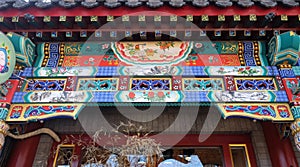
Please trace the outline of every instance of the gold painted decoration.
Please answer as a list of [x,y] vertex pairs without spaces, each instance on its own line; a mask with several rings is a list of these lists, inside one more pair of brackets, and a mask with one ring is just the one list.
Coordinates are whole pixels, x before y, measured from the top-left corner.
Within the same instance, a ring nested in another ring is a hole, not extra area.
[[7,117],[6,122],[21,122],[34,121],[58,117],[70,117],[74,119],[77,119],[79,113],[85,106],[85,104],[77,103],[69,103],[71,104],[65,103],[61,104],[57,103],[42,103],[38,104],[12,104],[11,106]]
[[223,103],[219,103],[221,104],[217,104],[222,114],[225,119],[229,117],[244,117],[256,119],[261,120],[283,121],[293,121],[294,119],[289,106],[288,104],[272,103]]

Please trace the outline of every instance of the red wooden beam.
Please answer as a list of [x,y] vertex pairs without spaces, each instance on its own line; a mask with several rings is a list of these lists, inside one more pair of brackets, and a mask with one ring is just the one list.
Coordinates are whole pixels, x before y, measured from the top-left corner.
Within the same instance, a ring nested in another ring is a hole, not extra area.
[[156,9],[151,9],[145,6],[135,8],[131,8],[124,6],[118,8],[112,9],[103,6],[91,9],[88,9],[83,7],[79,7],[68,9],[61,7],[54,7],[47,9],[42,9],[34,7],[30,7],[25,9],[18,10],[20,9],[11,8],[4,10],[0,10],[0,16],[8,17],[17,16],[22,16],[27,13],[29,13],[35,16],[89,16],[94,16],[92,15],[100,16],[104,16],[111,15],[115,16],[130,15],[141,15],[152,16],[156,15],[167,16],[172,15],[185,16],[191,14],[195,16],[206,15],[213,16],[222,15],[229,16],[236,15],[247,16],[251,14],[255,14],[258,16],[263,16],[271,12],[274,12],[278,15],[285,14],[289,16],[296,16],[300,14],[300,7],[286,8],[282,6],[278,6],[274,8],[265,8],[258,6],[254,6],[247,8],[243,8],[236,6],[228,7],[224,9],[211,5],[207,7],[203,8],[199,8],[187,5],[180,8],[174,8],[166,5]]

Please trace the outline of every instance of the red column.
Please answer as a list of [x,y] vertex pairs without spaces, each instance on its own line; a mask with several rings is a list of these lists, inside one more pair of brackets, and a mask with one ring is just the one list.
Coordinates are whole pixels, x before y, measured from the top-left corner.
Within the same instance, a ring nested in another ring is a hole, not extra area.
[[[7,163],[7,167],[32,167],[37,149],[39,143],[40,137],[40,135],[32,137],[22,140],[17,140],[13,146],[13,148],[9,157],[9,159]],[[27,132],[38,128],[42,126],[39,124],[31,124],[30,127],[27,127]]]
[[263,128],[264,134],[268,148],[269,153],[272,164],[272,166],[292,167],[299,167],[297,162],[293,148],[291,143],[289,139],[280,139],[280,136],[278,130],[272,122],[262,122],[262,126]]

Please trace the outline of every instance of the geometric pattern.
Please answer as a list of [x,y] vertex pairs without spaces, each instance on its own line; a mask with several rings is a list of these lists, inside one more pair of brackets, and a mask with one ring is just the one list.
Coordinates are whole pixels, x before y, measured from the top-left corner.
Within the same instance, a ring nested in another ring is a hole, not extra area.
[[116,91],[118,88],[118,82],[119,82],[118,78],[84,78],[80,78],[78,81],[77,90],[82,91],[82,90],[99,91]]
[[66,79],[54,79],[50,78],[52,79],[44,79],[30,80],[30,81],[26,83],[25,90],[26,91],[63,91],[65,87],[66,81]]
[[171,79],[169,78],[161,78],[157,79],[153,78],[149,79],[139,78],[134,78],[132,79],[131,80],[130,89],[133,90],[169,90],[171,89],[170,85],[171,83]]
[[255,60],[254,57],[254,51],[253,42],[246,42],[242,43],[244,44],[244,59],[247,67],[248,66],[256,66]]
[[295,75],[292,69],[290,68],[280,68],[279,71],[281,78],[295,78]]
[[223,79],[221,78],[183,78],[183,90],[194,91],[200,91],[217,90],[223,90],[224,86]]

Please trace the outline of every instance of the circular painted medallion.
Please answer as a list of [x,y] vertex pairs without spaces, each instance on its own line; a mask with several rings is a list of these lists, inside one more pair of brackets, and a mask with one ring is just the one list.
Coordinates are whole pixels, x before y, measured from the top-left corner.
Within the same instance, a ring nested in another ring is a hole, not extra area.
[[16,56],[13,44],[12,43],[4,33],[0,32],[0,84],[4,83],[5,82],[9,79],[13,72],[15,66],[16,60]]

